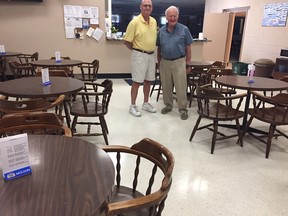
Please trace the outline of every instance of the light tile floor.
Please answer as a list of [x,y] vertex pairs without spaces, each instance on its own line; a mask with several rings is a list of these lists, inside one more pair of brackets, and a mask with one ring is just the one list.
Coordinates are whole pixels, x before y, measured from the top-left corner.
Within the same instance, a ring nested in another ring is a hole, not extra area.
[[[288,215],[288,150],[287,139],[281,137],[273,140],[269,159],[265,159],[265,145],[250,136],[245,136],[243,148],[236,144],[236,138],[216,143],[214,154],[210,155],[210,150],[212,134],[209,130],[198,131],[192,142],[189,142],[191,131],[198,116],[196,102],[195,100],[189,110],[189,118],[185,121],[181,120],[175,103],[173,111],[163,116],[159,111],[164,107],[161,95],[159,102],[156,102],[156,94],[152,95],[151,102],[158,112],[152,114],[142,111],[142,117],[134,117],[128,112],[130,103],[130,88],[123,79],[114,79],[114,90],[106,119],[110,132],[108,136],[110,145],[117,144],[130,146],[145,137],[156,140],[171,150],[174,155],[176,163],[173,174],[173,182],[162,216],[186,216],[190,215],[199,216],[221,215],[226,216],[269,216]],[[83,138],[99,145],[104,145],[104,137],[97,137]],[[142,86],[139,90],[137,104],[141,107],[143,100]],[[263,129],[268,129],[263,123],[256,122],[252,124]],[[282,131],[288,131],[288,127],[282,127]]]

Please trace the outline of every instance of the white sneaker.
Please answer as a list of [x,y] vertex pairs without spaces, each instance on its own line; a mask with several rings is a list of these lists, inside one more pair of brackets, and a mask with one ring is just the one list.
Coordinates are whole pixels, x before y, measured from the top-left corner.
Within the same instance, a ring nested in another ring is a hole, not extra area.
[[141,115],[141,113],[139,109],[136,105],[131,105],[129,110],[129,114],[130,112],[133,116],[137,117],[140,117]]
[[142,110],[149,111],[147,112],[155,113],[156,111],[156,110],[149,102],[145,102],[144,104],[143,102],[142,109]]

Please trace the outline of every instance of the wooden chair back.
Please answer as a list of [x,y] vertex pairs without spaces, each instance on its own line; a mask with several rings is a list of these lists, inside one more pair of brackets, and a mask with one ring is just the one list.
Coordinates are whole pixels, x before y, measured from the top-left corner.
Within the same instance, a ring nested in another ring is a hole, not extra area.
[[281,81],[288,82],[288,76],[284,76],[280,78]]
[[[74,77],[74,67],[72,66],[68,66],[66,67],[51,67],[49,68],[49,72],[52,71],[57,71],[61,70],[65,71],[66,75],[70,77]],[[61,59],[64,60],[70,60],[72,59],[68,56],[61,56]],[[49,59],[54,60],[55,60],[55,56],[53,56]],[[57,72],[55,73],[57,74]],[[55,75],[57,76],[59,75]]]
[[20,62],[20,64],[25,65],[25,64],[28,65],[32,62],[38,60],[39,56],[39,54],[40,53],[36,52],[32,54],[22,54],[19,56],[18,57],[18,58]]
[[78,66],[80,68],[81,72],[81,74],[75,74],[75,78],[79,79],[83,81],[89,82],[93,82],[97,80],[97,77],[99,69],[100,63],[99,65],[99,60],[96,59],[91,62],[92,63],[86,62],[82,62],[82,64]]
[[[116,176],[114,193],[106,209],[106,214],[109,216],[115,215],[144,216],[160,216],[164,208],[165,201],[168,195],[172,182],[172,175],[175,161],[171,152],[164,146],[157,142],[147,138],[146,138],[135,144],[130,148],[126,146],[104,146],[103,150],[107,152],[115,163]],[[145,168],[141,165],[145,164]],[[131,183],[130,187],[128,183]]]
[[[53,76],[64,77],[68,77],[68,73],[67,75],[66,70],[56,69],[49,69],[49,76]],[[42,76],[41,71],[37,71],[35,75],[36,76]]]
[[18,62],[14,60],[10,61],[9,60],[8,65],[9,66],[11,73],[12,71],[12,74],[15,79],[18,78],[22,77],[22,71],[21,64]]
[[0,71],[1,81],[5,81],[7,80],[6,73],[7,70],[6,65],[6,59],[4,58],[0,58]]
[[63,125],[61,121],[55,113],[39,112],[26,112],[24,113],[20,113],[8,114],[4,116],[0,120],[0,136],[4,137],[23,133],[36,134],[48,134],[63,135],[71,137],[72,135],[71,130],[67,127]]
[[226,67],[226,63],[223,61],[215,61],[212,65],[212,67],[217,68],[225,68]]

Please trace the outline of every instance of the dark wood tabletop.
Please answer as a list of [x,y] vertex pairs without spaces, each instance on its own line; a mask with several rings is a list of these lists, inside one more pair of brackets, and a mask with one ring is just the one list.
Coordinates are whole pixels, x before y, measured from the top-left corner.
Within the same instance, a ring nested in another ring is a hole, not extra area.
[[27,77],[11,80],[4,82],[0,82],[0,94],[13,97],[32,98],[41,98],[45,97],[58,96],[61,94],[71,94],[75,93],[79,91],[84,87],[84,83],[80,80],[69,77],[54,77],[50,76],[51,85],[45,87],[42,83],[42,77]]
[[253,77],[253,79],[254,83],[248,83],[249,79],[249,77],[245,76],[241,76],[235,75],[237,76],[226,76],[218,77],[214,80],[218,83],[222,85],[234,88],[242,89],[247,90],[254,90],[258,91],[267,90],[283,90],[288,88],[288,83],[276,79],[272,79],[263,77]]
[[0,58],[3,57],[13,57],[21,55],[23,53],[17,52],[7,52],[3,53],[0,53]]
[[56,60],[54,59],[51,59],[47,60],[39,60],[29,63],[35,67],[61,67],[76,66],[81,64],[83,62],[78,60],[62,59],[61,62],[56,62]]
[[112,193],[114,185],[114,178],[115,174],[112,161],[108,155],[98,146],[77,138],[69,138],[64,136],[52,135],[28,135],[30,159],[32,174],[7,182],[2,179],[0,181],[0,201],[1,205],[0,212],[0,216],[17,216],[21,215],[30,216],[35,215],[40,216],[69,216],[100,215],[109,199]]

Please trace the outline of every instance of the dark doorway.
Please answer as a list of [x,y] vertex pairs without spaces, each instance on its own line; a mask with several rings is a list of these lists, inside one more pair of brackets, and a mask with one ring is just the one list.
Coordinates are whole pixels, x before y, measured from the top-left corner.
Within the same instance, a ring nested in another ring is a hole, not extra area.
[[236,14],[234,22],[233,32],[231,46],[230,52],[230,56],[229,61],[231,62],[235,62],[239,61],[241,49],[243,32],[244,28],[245,20],[245,16],[242,15],[238,16]]

